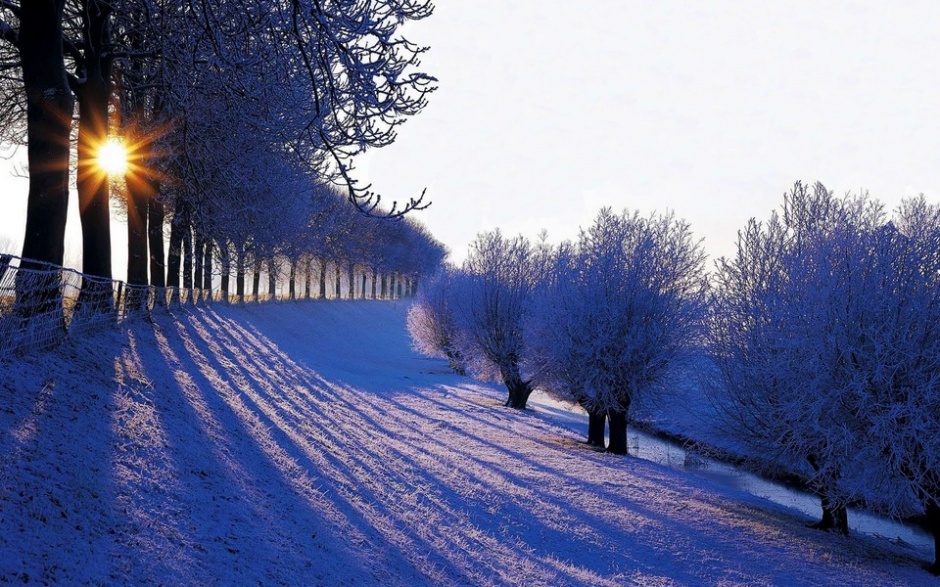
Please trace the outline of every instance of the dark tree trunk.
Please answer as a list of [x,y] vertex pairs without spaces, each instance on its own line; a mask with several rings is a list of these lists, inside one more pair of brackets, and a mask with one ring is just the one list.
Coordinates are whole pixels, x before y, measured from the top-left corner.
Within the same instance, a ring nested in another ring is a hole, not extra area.
[[196,230],[195,239],[195,245],[194,258],[195,262],[194,275],[194,288],[199,289],[201,298],[204,280],[203,277],[204,269],[203,265],[205,258],[206,241],[200,233]]
[[127,279],[128,286],[125,297],[125,312],[130,313],[146,310],[147,287],[149,283],[148,274],[148,244],[147,221],[148,202],[150,195],[148,191],[149,183],[138,174],[128,174],[126,178],[127,188],[127,199],[128,260]]
[[219,258],[221,275],[220,284],[222,302],[229,303],[230,299],[230,283],[231,263],[230,244],[227,242],[221,242],[219,249]]
[[372,272],[371,287],[371,296],[374,301],[377,295],[377,270],[373,268]]
[[276,292],[276,262],[273,256],[268,259],[268,293],[272,301],[275,300]]
[[348,299],[355,299],[355,265],[351,262],[348,267]]
[[401,299],[402,297],[402,281],[401,276],[396,274],[395,278],[395,282],[397,287],[397,299]]
[[170,234],[167,261],[167,286],[170,290],[170,304],[182,299],[179,291],[183,234],[182,233],[182,219],[178,210],[173,216],[170,225]]
[[319,299],[326,299],[326,276],[327,274],[325,261],[318,261],[319,265]]
[[245,295],[245,275],[246,269],[245,264],[246,258],[246,254],[243,246],[239,246],[236,250],[237,251],[236,264],[236,301],[243,304]]
[[170,224],[170,234],[167,258],[167,279],[166,283],[167,287],[180,288],[180,277],[183,239],[182,220],[178,212],[174,214]]
[[208,237],[205,242],[203,269],[203,287],[205,294],[205,299],[211,301],[212,297],[213,258],[213,241]]
[[335,299],[341,299],[341,268],[339,263],[335,263],[335,284],[334,288],[335,292]]
[[185,289],[190,290],[190,295],[192,295],[193,281],[193,237],[191,227],[187,217],[182,222],[180,228],[182,235],[183,250],[182,285]]
[[934,539],[934,561],[928,570],[935,575],[940,575],[940,505],[937,504],[936,500],[931,498],[928,501],[925,508],[925,516],[927,528]]
[[596,411],[588,410],[589,423],[587,443],[591,446],[602,449],[606,449],[605,429],[607,417],[607,413],[603,411]]
[[821,501],[822,517],[820,521],[811,525],[811,528],[829,531],[833,530],[844,535],[849,535],[847,511],[846,506],[834,503],[827,493],[820,494]]
[[296,258],[292,257],[289,260],[289,299],[292,301],[296,300],[296,267],[297,263]]
[[609,443],[607,448],[607,452],[619,455],[628,455],[627,440],[627,410],[609,410],[607,413],[610,431],[609,436]]
[[148,204],[148,233],[150,260],[150,284],[158,288],[166,288],[166,268],[164,260],[165,253],[164,248],[164,235],[163,231],[165,216],[165,209],[163,203],[156,194],[157,184],[151,183],[154,189]]
[[366,299],[366,295],[367,287],[366,289],[367,280],[367,276],[365,271],[363,269],[361,280],[360,299]]
[[[85,0],[82,13],[83,56],[77,74],[83,80],[77,88],[79,111],[76,184],[78,196],[83,246],[83,273],[111,280],[111,255],[109,192],[109,175],[98,165],[97,152],[108,140],[110,83],[112,59],[108,55],[111,9],[108,3],[97,0]],[[97,292],[92,292],[95,306],[106,300],[110,308],[110,284],[107,284],[107,297],[101,298]]]
[[253,296],[256,302],[260,301],[259,293],[260,291],[260,281],[262,266],[262,260],[260,256],[256,254],[254,261],[254,269],[252,289]]
[[308,301],[311,297],[312,273],[312,259],[308,256],[305,260],[305,271],[304,296]]
[[[820,496],[822,513],[821,521],[810,525],[811,528],[828,531],[833,530],[845,535],[849,533],[846,507],[832,498],[830,488],[835,486],[837,479],[820,479],[815,490],[816,494]],[[809,455],[808,460],[814,470],[818,472],[820,469],[815,455]]]
[[504,383],[507,387],[508,395],[507,399],[504,405],[516,409],[525,409],[528,398],[532,391],[531,382],[523,380],[519,373],[518,365],[513,365],[506,367],[501,367],[501,372]]
[[[20,26],[19,47],[23,85],[26,96],[27,122],[27,156],[29,175],[26,224],[22,257],[41,262],[37,265],[24,260],[20,268],[50,270],[44,263],[61,266],[63,262],[65,231],[68,204],[70,132],[74,100],[68,85],[63,52],[62,19],[65,0],[51,0],[46,2],[24,2],[20,4],[19,15]],[[48,278],[36,279],[23,270],[17,274],[17,309],[25,315],[47,314],[63,334],[65,329],[58,280],[50,271]]]

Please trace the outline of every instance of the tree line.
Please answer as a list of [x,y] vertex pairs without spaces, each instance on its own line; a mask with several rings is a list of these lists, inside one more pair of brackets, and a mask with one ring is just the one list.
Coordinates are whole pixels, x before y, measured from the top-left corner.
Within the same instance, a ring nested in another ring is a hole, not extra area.
[[409,328],[418,350],[448,359],[455,370],[502,381],[507,387],[507,406],[523,409],[533,388],[584,407],[589,416],[588,443],[615,454],[627,454],[626,431],[630,408],[639,399],[665,395],[680,378],[697,377],[702,391],[699,400],[715,406],[715,429],[745,457],[768,472],[799,476],[820,499],[823,515],[816,527],[848,533],[847,505],[861,503],[895,517],[918,517],[933,535],[936,549],[932,573],[940,573],[940,210],[922,197],[906,200],[890,215],[882,203],[866,195],[836,196],[822,185],[796,184],[766,221],[752,220],[738,234],[735,256],[718,259],[712,272],[706,270],[706,256],[686,223],[669,214],[616,213],[604,208],[576,240],[555,246],[491,232],[477,236],[462,267],[447,267],[425,283],[409,316]]
[[[423,195],[402,205],[382,202],[380,195],[351,177],[351,160],[366,149],[393,143],[399,125],[422,110],[437,80],[416,70],[425,48],[410,42],[399,31],[405,23],[428,18],[434,7],[427,1],[196,0],[172,1],[49,0],[48,2],[0,2],[0,141],[26,146],[29,175],[23,270],[62,264],[69,185],[77,190],[82,232],[83,274],[112,279],[111,218],[113,196],[119,196],[128,224],[128,286],[184,286],[191,278],[186,265],[207,266],[216,255],[224,276],[227,267],[282,256],[296,262],[326,255],[387,271],[411,271],[424,260],[401,261],[401,250],[417,246],[415,225],[364,223],[352,228],[334,186],[343,185],[343,196],[354,208],[378,217],[397,217],[424,206]],[[129,149],[128,168],[121,182],[114,182],[97,162],[99,148],[114,134],[121,136]],[[84,308],[111,311],[111,296],[103,281],[89,281],[78,301]],[[38,297],[39,306],[59,304],[52,277],[43,292],[17,291],[21,298]],[[384,229],[386,240],[404,242],[392,253],[377,245]],[[363,256],[372,244],[376,258],[366,261]],[[170,223],[168,248],[164,240],[165,224]],[[362,241],[357,249],[346,238]]]

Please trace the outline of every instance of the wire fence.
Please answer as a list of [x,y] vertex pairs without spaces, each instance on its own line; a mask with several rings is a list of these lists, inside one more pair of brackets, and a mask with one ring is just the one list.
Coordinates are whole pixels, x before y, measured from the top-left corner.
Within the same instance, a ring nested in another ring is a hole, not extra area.
[[[0,359],[30,349],[46,349],[59,345],[68,338],[106,326],[115,325],[135,316],[146,318],[157,308],[185,307],[223,300],[223,292],[213,289],[142,286],[133,286],[118,280],[105,279],[84,274],[72,269],[0,253]],[[240,302],[261,302],[279,299],[270,295],[244,295]],[[233,302],[237,299],[230,294],[228,301]]]

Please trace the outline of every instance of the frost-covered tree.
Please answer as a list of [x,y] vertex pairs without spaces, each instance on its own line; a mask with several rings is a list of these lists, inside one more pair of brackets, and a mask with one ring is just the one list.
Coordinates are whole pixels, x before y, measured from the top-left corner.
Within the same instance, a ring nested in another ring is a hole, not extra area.
[[466,372],[465,361],[457,345],[458,332],[453,307],[454,269],[443,268],[434,275],[425,280],[414,303],[408,311],[407,325],[416,350],[428,356],[446,358],[454,371],[463,376]]
[[782,216],[774,213],[765,224],[752,220],[739,236],[737,256],[719,261],[716,276],[716,295],[712,305],[712,344],[721,382],[712,391],[733,435],[744,444],[746,453],[757,454],[770,467],[804,476],[822,501],[823,517],[817,527],[847,532],[846,504],[851,497],[842,479],[852,470],[858,440],[864,433],[858,417],[857,380],[863,373],[852,350],[869,326],[884,323],[877,315],[877,282],[865,281],[878,266],[872,255],[873,240],[886,219],[879,203],[862,196],[837,198],[820,184],[811,189],[798,182],[785,198]]
[[479,234],[471,244],[469,253],[461,271],[453,278],[454,315],[459,331],[457,346],[469,369],[477,375],[486,378],[498,378],[506,385],[508,394],[505,406],[524,410],[532,388],[532,381],[522,375],[521,364],[527,347],[522,325],[529,310],[533,290],[534,278],[531,269],[533,249],[528,240],[521,236],[506,239],[499,230]]
[[627,454],[626,430],[630,407],[637,398],[658,391],[667,380],[669,374],[692,347],[700,342],[704,330],[705,276],[705,256],[686,223],[669,214],[644,217],[625,211],[619,215],[606,208],[601,210],[592,226],[582,231],[574,250],[559,249],[553,277],[542,287],[530,326],[533,347],[529,361],[541,385],[556,396],[581,404],[590,414],[589,442],[603,447],[604,414],[610,422],[610,453]]
[[937,246],[940,242],[940,207],[927,204],[922,197],[902,203],[893,222],[875,231],[864,263],[860,263],[857,280],[866,302],[858,314],[848,317],[852,325],[847,354],[855,376],[849,391],[839,400],[849,405],[859,421],[859,433],[854,446],[855,462],[843,480],[847,491],[896,515],[922,512],[935,541],[935,561],[930,571],[940,575],[940,392],[940,265]]

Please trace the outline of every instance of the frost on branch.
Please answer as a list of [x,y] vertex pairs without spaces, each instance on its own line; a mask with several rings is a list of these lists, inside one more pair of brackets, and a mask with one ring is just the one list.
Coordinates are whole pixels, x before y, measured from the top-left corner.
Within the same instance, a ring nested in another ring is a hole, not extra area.
[[465,361],[457,345],[458,332],[454,316],[452,297],[453,271],[445,268],[424,283],[415,302],[409,310],[407,318],[407,324],[415,349],[428,356],[446,358],[455,372],[462,375],[466,373]]
[[529,327],[532,334],[531,366],[541,386],[557,396],[580,403],[592,416],[601,415],[601,436],[588,439],[603,444],[603,414],[611,420],[610,452],[626,455],[626,426],[629,409],[636,397],[656,392],[690,347],[701,339],[705,300],[704,253],[693,239],[688,225],[669,214],[641,217],[636,213],[615,214],[609,209],[602,209],[592,226],[582,232],[575,248],[560,247],[553,274],[541,289]]
[[526,350],[523,323],[528,312],[535,281],[532,272],[533,248],[526,238],[519,236],[509,240],[497,230],[478,235],[471,248],[462,270],[454,279],[452,290],[454,294],[454,316],[459,332],[457,346],[469,369],[480,377],[497,376],[506,385],[508,392],[506,406],[524,409],[532,389],[531,380],[522,375],[521,366]]

